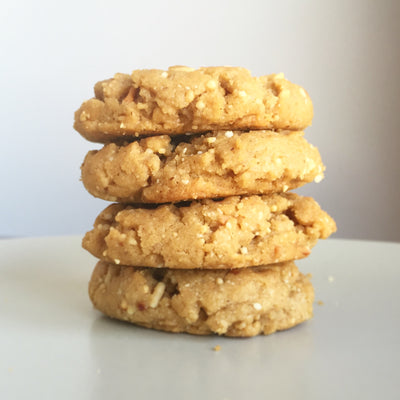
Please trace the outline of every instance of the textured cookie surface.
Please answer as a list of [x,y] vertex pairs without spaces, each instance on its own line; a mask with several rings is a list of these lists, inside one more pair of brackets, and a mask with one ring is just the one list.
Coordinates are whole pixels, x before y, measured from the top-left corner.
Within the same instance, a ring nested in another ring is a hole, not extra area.
[[209,67],[196,70],[186,67],[170,67],[168,71],[156,70],[136,70],[131,75],[117,74],[111,79],[99,82],[95,86],[95,97],[85,102],[75,114],[75,129],[88,140],[105,143],[123,138],[128,139],[139,135],[158,134],[167,134],[172,135],[180,133],[235,129],[239,130],[262,129],[279,129],[302,130],[311,124],[313,113],[313,107],[309,96],[303,88],[288,81],[280,74],[257,77],[252,77],[249,71],[243,68],[229,67]]
[[111,143],[99,150],[88,153],[82,166],[82,180],[87,190],[95,196],[106,200],[130,203],[162,203],[207,198],[223,197],[246,194],[265,194],[290,190],[313,180],[322,180],[324,167],[317,149],[306,141],[300,132],[250,131],[246,132],[221,131],[193,137],[182,136],[173,140],[167,135],[150,137],[121,146]]
[[290,328],[312,317],[312,307],[314,292],[311,284],[307,277],[300,273],[296,266],[291,262],[270,266],[249,268],[238,270],[189,270],[155,269],[119,266],[99,261],[92,275],[89,286],[89,295],[95,307],[110,317],[131,322],[145,327],[174,332],[185,332],[202,335],[215,333],[221,335],[246,337],[261,334],[267,334]]
[[178,205],[169,204],[156,207],[141,208],[119,204],[110,205],[96,219],[93,230],[87,233],[83,240],[83,247],[98,258],[117,264],[151,267],[167,267],[179,269],[206,268],[236,268],[263,265],[306,257],[319,238],[327,238],[336,228],[334,221],[312,198],[299,196],[293,193],[266,195],[267,196],[229,197],[219,201],[207,200],[195,201],[190,204]]

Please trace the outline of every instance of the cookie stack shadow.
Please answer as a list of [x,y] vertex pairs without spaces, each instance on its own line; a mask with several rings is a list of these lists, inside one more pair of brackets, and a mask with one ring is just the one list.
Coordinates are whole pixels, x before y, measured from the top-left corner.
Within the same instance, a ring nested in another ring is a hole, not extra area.
[[172,67],[167,70],[138,70],[129,75],[121,74],[95,84],[95,97],[83,103],[75,115],[75,129],[90,141],[104,143],[103,149],[89,152],[82,165],[82,182],[92,195],[113,202],[97,217],[93,229],[83,238],[83,247],[100,260],[95,267],[89,285],[89,295],[95,307],[110,317],[165,331],[234,336],[252,336],[287,329],[311,318],[314,292],[308,277],[299,272],[293,261],[308,256],[318,239],[327,237],[336,230],[335,222],[312,198],[300,196],[290,191],[309,182],[322,180],[324,169],[318,150],[306,141],[302,131],[311,123],[313,112],[311,100],[304,89],[286,80],[282,74],[253,77],[246,69],[229,67],[200,68]]

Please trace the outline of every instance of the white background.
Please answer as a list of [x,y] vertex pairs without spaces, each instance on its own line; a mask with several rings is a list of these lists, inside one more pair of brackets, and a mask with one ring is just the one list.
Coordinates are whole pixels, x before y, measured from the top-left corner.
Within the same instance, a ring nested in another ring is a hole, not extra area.
[[4,1],[0,7],[0,116],[1,120],[0,173],[1,191],[0,236],[52,235],[82,233],[90,228],[96,216],[108,203],[90,197],[79,181],[79,167],[87,151],[101,146],[87,142],[72,129],[74,112],[84,100],[92,97],[94,82],[110,77],[116,72],[127,72],[140,68],[166,68],[170,65],[182,64],[195,67],[210,65],[234,65],[246,67],[256,76],[283,71],[288,79],[304,86],[311,95],[315,108],[314,125],[306,131],[306,138],[319,148],[327,170],[323,183],[306,185],[300,192],[314,197],[336,220],[339,228],[336,237],[400,241],[400,168],[398,158],[400,147],[400,23],[400,2],[396,1],[261,1],[115,1]]

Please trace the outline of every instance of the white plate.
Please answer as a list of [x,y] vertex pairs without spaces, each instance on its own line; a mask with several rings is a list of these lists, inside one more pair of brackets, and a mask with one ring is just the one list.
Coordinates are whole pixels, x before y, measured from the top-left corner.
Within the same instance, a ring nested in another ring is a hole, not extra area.
[[[149,330],[105,318],[91,307],[87,294],[87,283],[96,260],[80,248],[80,237],[60,237],[0,240],[0,399],[189,399],[357,399],[400,399],[399,335],[400,329],[400,244],[335,240],[318,243],[310,257],[297,263],[302,271],[312,273],[317,299],[323,301],[323,305],[314,304],[315,315],[312,320],[293,329],[268,336],[243,339],[216,337],[200,337],[183,334],[171,334]],[[215,345],[221,346],[220,352],[212,351]]]

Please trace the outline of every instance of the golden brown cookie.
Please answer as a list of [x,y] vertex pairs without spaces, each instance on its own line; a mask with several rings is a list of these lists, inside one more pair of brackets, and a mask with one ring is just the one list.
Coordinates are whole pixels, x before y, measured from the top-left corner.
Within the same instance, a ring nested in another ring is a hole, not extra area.
[[111,143],[99,150],[88,153],[82,166],[82,180],[87,190],[93,195],[106,200],[130,203],[162,203],[207,198],[225,197],[234,195],[263,194],[291,190],[313,180],[320,181],[323,177],[324,168],[318,150],[304,139],[301,132],[286,131],[281,133],[271,131],[243,132],[222,131],[199,136],[181,136],[173,140],[167,135],[150,137],[121,146]]
[[312,123],[313,107],[309,96],[303,88],[286,80],[282,74],[252,77],[249,71],[243,68],[231,67],[209,67],[196,70],[188,67],[170,67],[168,71],[156,70],[136,70],[130,75],[117,73],[114,78],[99,82],[95,86],[95,97],[85,102],[75,114],[75,129],[90,141],[105,143],[123,139],[131,139],[140,135],[168,134],[172,135],[190,132],[203,132],[217,130],[285,129],[302,130]]
[[299,272],[293,261],[276,265],[233,270],[189,270],[155,269],[119,266],[99,261],[92,275],[89,286],[89,294],[94,306],[108,316],[140,325],[145,327],[174,332],[183,332],[202,335],[214,333],[220,335],[244,337],[270,333],[290,328],[312,317],[312,305],[314,298],[313,288],[308,278]]
[[319,238],[326,238],[336,230],[335,222],[312,198],[300,196],[292,193],[265,196],[229,197],[219,201],[209,200],[194,201],[190,204],[151,206],[144,208],[114,204],[106,208],[96,219],[93,230],[87,233],[83,240],[83,247],[96,257],[117,264],[151,267],[166,267],[178,269],[199,268],[209,269],[236,268],[263,265],[306,257]]

